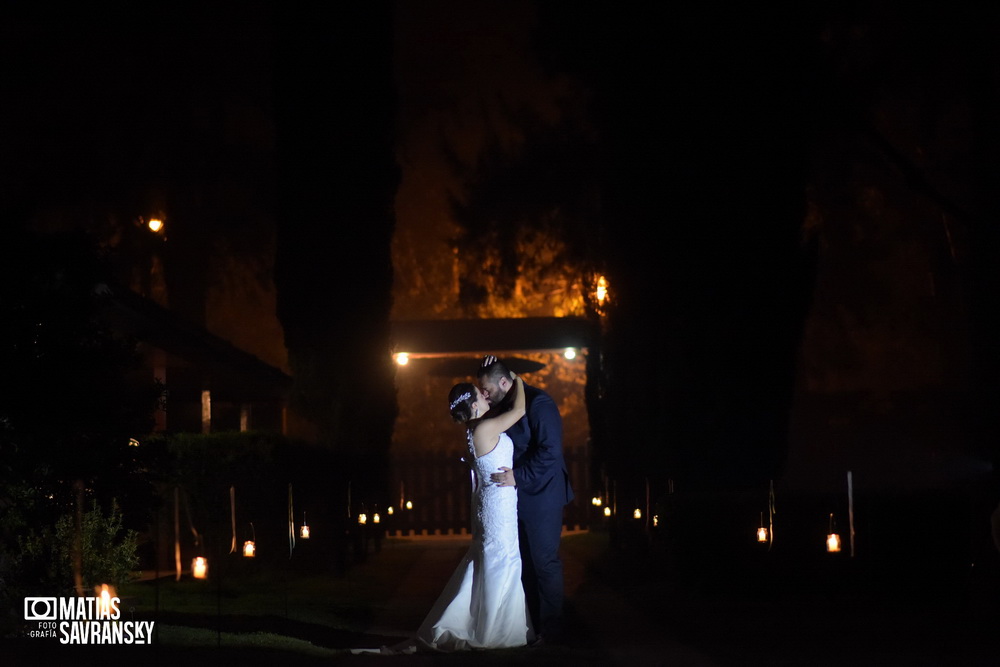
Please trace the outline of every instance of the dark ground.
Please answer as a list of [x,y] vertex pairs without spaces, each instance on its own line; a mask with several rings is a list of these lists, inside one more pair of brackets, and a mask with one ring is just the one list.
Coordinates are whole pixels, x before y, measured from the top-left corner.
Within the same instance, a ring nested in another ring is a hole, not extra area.
[[[1000,599],[995,566],[959,579],[916,574],[912,568],[881,569],[840,555],[797,571],[763,558],[728,576],[712,576],[670,581],[656,548],[607,549],[606,533],[564,539],[569,630],[566,643],[514,650],[406,656],[355,655],[349,650],[394,643],[416,628],[468,544],[460,538],[412,538],[391,548],[419,550],[397,591],[362,633],[334,632],[329,628],[299,624],[282,619],[256,619],[251,627],[233,618],[204,617],[204,627],[234,632],[263,630],[307,640],[320,649],[308,652],[263,646],[233,647],[183,647],[163,642],[147,647],[67,647],[30,640],[2,647],[0,665],[96,664],[205,665],[251,664],[313,665],[428,664],[649,665],[718,666],[960,665],[977,666],[1000,665]],[[716,566],[705,561],[702,573]],[[160,618],[164,626],[176,619]]]

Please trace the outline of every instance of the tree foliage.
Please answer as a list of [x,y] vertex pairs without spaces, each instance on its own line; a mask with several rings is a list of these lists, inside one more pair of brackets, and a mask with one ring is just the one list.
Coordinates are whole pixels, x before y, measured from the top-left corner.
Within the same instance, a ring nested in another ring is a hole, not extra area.
[[[119,529],[144,527],[153,496],[146,450],[131,445],[149,431],[160,389],[137,373],[140,366],[134,342],[117,338],[100,322],[99,305],[105,291],[106,269],[92,242],[81,234],[38,236],[12,230],[0,252],[0,362],[6,375],[0,389],[0,576],[11,586],[53,585],[64,589],[72,585],[58,552],[43,550],[66,542],[66,520],[78,498],[73,488],[81,486],[92,504],[90,519],[95,553],[109,547],[106,557],[125,568],[129,548],[134,549],[134,539],[126,537],[120,552],[108,542]],[[120,575],[107,561],[90,574]],[[22,547],[34,554],[34,567],[20,560]],[[101,508],[110,508],[110,517],[104,520]]]
[[24,479],[57,504],[70,503],[72,482],[79,479],[107,499],[114,488],[131,487],[143,463],[130,441],[151,431],[153,411],[160,393],[151,379],[145,381],[139,373],[141,365],[134,341],[118,338],[100,321],[99,310],[108,277],[93,244],[80,234],[54,237],[23,236],[13,233],[3,260],[0,338],[5,380],[0,391],[0,413],[3,460],[17,479]]
[[[82,513],[80,546],[82,561],[82,580],[85,591],[92,591],[102,584],[118,587],[131,580],[139,564],[138,551],[138,535],[136,531],[124,528],[122,513],[117,503],[113,501],[106,516],[96,501],[92,501],[89,510]],[[73,554],[75,535],[75,515],[71,512],[61,515],[53,528],[46,526],[19,540],[21,551],[19,559],[27,581],[38,586],[38,594],[70,595],[73,589]]]
[[599,216],[597,146],[585,128],[574,128],[566,121],[553,125],[523,114],[518,124],[523,133],[516,143],[493,136],[471,166],[451,152],[451,163],[462,182],[461,191],[451,197],[452,214],[462,233],[453,241],[458,259],[459,303],[470,314],[494,317],[536,315],[583,315],[586,308],[585,294],[602,257],[600,250],[604,235]]
[[[376,486],[384,480],[396,409],[389,321],[392,293],[391,241],[395,220],[391,204],[399,179],[393,144],[392,33],[390,3],[374,2],[350,8],[348,21],[340,9],[287,8],[275,13],[275,115],[279,208],[275,270],[278,315],[283,327],[294,382],[293,405],[317,426],[321,445],[338,451],[346,470]],[[338,91],[338,95],[316,96],[316,86]],[[345,67],[343,63],[364,60],[367,67]]]

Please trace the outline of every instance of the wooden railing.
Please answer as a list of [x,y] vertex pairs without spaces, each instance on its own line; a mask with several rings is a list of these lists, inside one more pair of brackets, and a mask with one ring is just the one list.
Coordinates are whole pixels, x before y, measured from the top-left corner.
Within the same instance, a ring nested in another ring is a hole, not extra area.
[[[395,454],[391,462],[392,487],[395,491],[392,501],[393,514],[385,517],[385,528],[389,536],[424,535],[464,535],[469,533],[472,482],[470,467],[457,455],[414,451],[413,454]],[[589,526],[588,500],[583,497],[587,492],[587,461],[582,448],[565,452],[566,463],[577,498],[565,507],[564,526],[569,529],[584,529]],[[406,502],[412,503],[412,509],[406,509]]]

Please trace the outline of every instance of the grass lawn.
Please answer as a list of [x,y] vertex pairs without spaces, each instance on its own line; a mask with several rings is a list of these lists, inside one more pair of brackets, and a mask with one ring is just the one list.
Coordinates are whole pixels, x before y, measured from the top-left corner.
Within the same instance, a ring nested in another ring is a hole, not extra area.
[[[69,658],[76,664],[97,664],[143,656],[152,662],[193,667],[197,665],[242,662],[252,664],[327,664],[348,661],[354,664],[385,660],[382,656],[351,655],[350,648],[394,643],[399,637],[380,637],[369,633],[400,587],[410,590],[422,582],[425,589],[409,602],[422,613],[431,603],[447,575],[438,571],[423,577],[424,548],[406,537],[383,540],[382,548],[340,575],[316,566],[304,567],[294,560],[268,562],[227,556],[221,565],[211,564],[209,580],[195,580],[186,572],[179,582],[172,576],[147,578],[128,584],[120,590],[122,620],[156,620],[153,646],[61,646],[54,640],[25,641],[0,663],[15,665],[55,664]],[[566,662],[581,663],[581,656],[559,647],[547,647],[543,650],[519,649],[474,653],[477,664],[550,664],[565,652]],[[582,534],[564,537],[564,547],[578,557],[593,557],[606,543],[606,538]],[[450,655],[418,655],[395,658],[411,664],[467,664],[470,653]],[[443,542],[442,567],[454,567],[448,563],[461,557],[468,542]]]
[[385,540],[382,549],[339,576],[330,569],[299,566],[294,559],[267,563],[227,555],[222,568],[212,567],[209,580],[196,580],[185,574],[179,582],[172,576],[133,582],[119,591],[123,611],[147,619],[156,618],[163,633],[157,640],[170,644],[201,643],[198,633],[181,632],[180,627],[198,628],[227,633],[271,633],[315,641],[323,636],[325,645],[339,644],[366,631],[377,613],[409,573],[420,555],[419,549],[409,547],[406,539]]

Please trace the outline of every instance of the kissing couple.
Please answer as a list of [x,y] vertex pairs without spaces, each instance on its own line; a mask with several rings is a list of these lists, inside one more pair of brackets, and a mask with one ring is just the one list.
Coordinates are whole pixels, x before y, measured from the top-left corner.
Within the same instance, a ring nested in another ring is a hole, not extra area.
[[573,497],[562,448],[562,420],[554,400],[545,392],[529,385],[493,355],[485,357],[477,373],[477,384],[462,382],[452,388],[448,397],[451,418],[465,426],[466,457],[476,477],[472,505],[472,544],[414,637],[393,651],[437,650],[446,651],[515,647],[560,639],[564,596],[563,569],[559,554],[564,507]]

